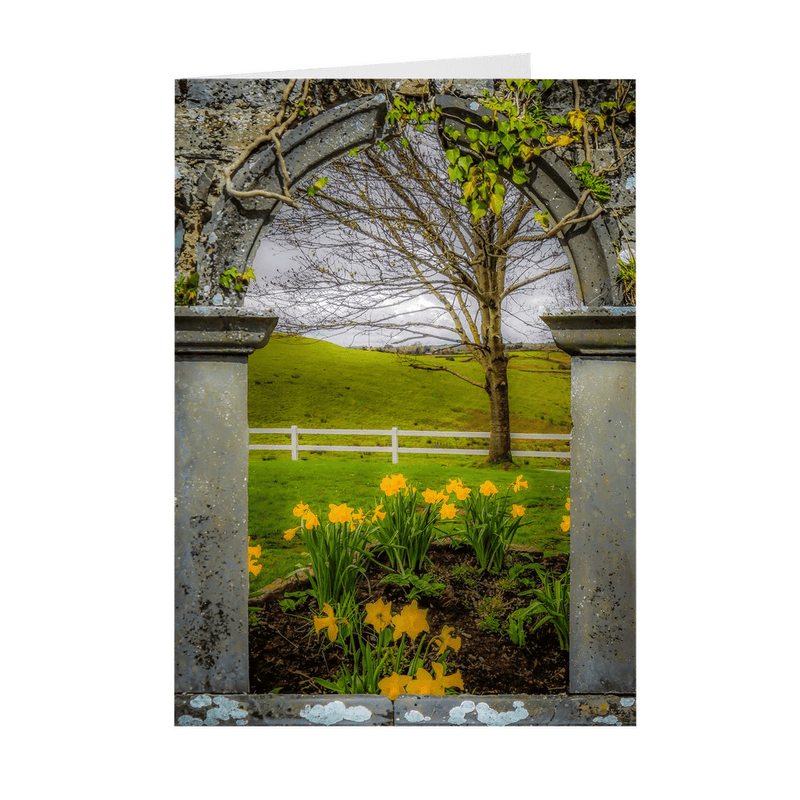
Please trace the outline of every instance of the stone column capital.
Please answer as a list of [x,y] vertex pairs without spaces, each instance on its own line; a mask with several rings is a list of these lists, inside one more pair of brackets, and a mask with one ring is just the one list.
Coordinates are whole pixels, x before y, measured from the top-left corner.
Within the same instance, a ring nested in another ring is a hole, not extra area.
[[175,353],[180,356],[248,356],[255,350],[265,346],[278,321],[277,315],[272,311],[257,312],[239,307],[191,306],[176,306],[175,311]]
[[573,356],[601,358],[635,358],[635,341],[636,307],[615,307],[609,306],[590,308],[584,306],[577,308],[539,308],[539,316],[550,328],[557,346],[562,350]]

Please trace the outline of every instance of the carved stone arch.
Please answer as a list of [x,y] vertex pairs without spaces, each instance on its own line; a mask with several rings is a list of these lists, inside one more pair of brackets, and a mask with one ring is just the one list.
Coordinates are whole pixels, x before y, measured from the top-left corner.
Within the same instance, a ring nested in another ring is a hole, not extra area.
[[[262,233],[280,209],[281,201],[263,197],[238,198],[223,191],[204,230],[198,248],[198,267],[199,273],[198,302],[202,305],[242,305],[242,295],[223,292],[219,287],[219,276],[231,266],[241,273],[252,264]],[[389,104],[384,94],[346,103],[324,112],[285,134],[281,140],[284,161],[293,186],[351,150],[376,141],[392,133],[384,127]],[[616,281],[616,260],[611,238],[602,215],[593,220],[565,228],[559,237],[571,266],[578,298],[583,305],[590,307],[621,305],[621,290]],[[549,151],[527,163],[529,181],[518,189],[541,208],[547,210],[554,225],[575,208],[584,188],[561,161]],[[282,185],[280,169],[274,146],[267,143],[253,153],[232,177],[232,186],[239,191],[264,190],[280,194]],[[451,122],[468,120],[480,126],[482,114],[493,114],[489,110],[459,98],[436,96],[437,105],[444,107]],[[590,215],[596,208],[590,197],[584,203],[581,216]]]
[[[198,251],[198,270],[200,275],[198,301],[202,305],[241,305],[244,299],[239,295],[225,296],[219,288],[219,274],[232,267],[242,272],[251,265],[256,254],[263,229],[268,226],[280,209],[282,201],[264,197],[238,198],[223,191],[204,230]],[[346,103],[324,112],[286,133],[280,140],[283,157],[293,186],[351,150],[376,141],[385,135],[384,124],[388,108],[385,95],[378,94],[367,98]],[[282,193],[281,173],[274,146],[267,143],[252,154],[232,177],[232,186],[239,191],[264,190],[275,193]]]

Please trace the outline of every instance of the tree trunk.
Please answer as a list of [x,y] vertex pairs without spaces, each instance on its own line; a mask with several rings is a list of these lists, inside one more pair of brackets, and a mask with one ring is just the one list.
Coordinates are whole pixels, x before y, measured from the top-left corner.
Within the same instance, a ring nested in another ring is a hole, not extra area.
[[507,358],[503,351],[501,340],[499,352],[493,352],[486,373],[486,388],[490,401],[490,416],[491,420],[488,461],[493,463],[502,462],[511,462],[511,439],[508,385],[507,376]]

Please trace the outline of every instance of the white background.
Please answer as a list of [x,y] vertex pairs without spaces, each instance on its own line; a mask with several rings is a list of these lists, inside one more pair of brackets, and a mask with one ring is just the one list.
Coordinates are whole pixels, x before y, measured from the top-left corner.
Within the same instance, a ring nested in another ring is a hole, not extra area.
[[[386,797],[490,796],[697,797],[785,796],[794,744],[786,721],[793,715],[796,543],[794,459],[796,391],[787,322],[793,321],[795,268],[792,143],[797,112],[781,76],[796,73],[788,14],[774,1],[757,8],[674,3],[665,8],[636,3],[547,5],[513,2],[467,6],[408,1],[393,11],[385,4],[200,3],[45,4],[6,11],[4,110],[5,437],[4,690],[6,782],[14,799],[78,794],[85,798],[263,796],[315,797],[358,793]],[[539,77],[633,77],[637,79],[638,327],[639,618],[638,727],[629,729],[241,730],[172,728],[172,437],[173,81],[182,77],[283,71],[299,75],[306,68],[499,54],[531,53],[532,72]]]

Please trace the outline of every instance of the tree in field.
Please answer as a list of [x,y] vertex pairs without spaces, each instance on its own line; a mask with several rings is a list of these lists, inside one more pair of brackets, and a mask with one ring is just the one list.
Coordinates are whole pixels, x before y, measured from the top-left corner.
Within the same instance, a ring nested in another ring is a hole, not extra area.
[[491,426],[489,461],[510,460],[508,357],[504,345],[504,330],[512,329],[516,319],[530,325],[536,318],[531,292],[570,279],[568,262],[557,240],[547,237],[534,215],[539,209],[523,195],[501,182],[493,191],[505,200],[476,219],[462,200],[462,188],[449,179],[444,151],[435,134],[425,130],[374,145],[331,164],[323,177],[317,179],[300,202],[300,210],[278,216],[269,231],[271,245],[294,251],[294,265],[277,273],[270,284],[256,289],[280,308],[282,330],[295,333],[331,331],[355,328],[389,332],[395,345],[422,340],[462,346],[483,369],[484,383],[478,383],[448,366],[411,365],[448,372],[485,391],[489,399]]

